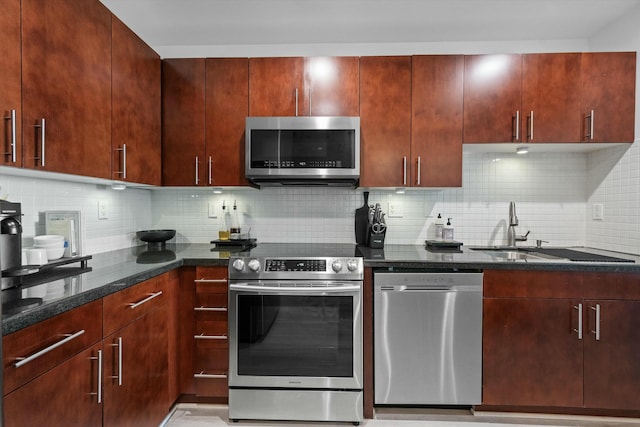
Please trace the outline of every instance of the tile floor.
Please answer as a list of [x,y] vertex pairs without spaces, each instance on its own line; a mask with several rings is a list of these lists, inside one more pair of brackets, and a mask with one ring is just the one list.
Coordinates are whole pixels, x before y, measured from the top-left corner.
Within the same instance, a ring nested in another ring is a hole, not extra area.
[[[403,410],[401,412],[386,410],[380,410],[376,412],[376,419],[364,421],[362,425],[366,427],[551,427],[621,427],[640,426],[640,419],[624,419],[609,417],[589,417],[555,416],[524,414],[492,414],[482,413],[471,415],[468,411],[456,410]],[[229,422],[227,405],[187,404],[179,404],[163,427],[197,427],[201,426],[214,427],[230,426],[245,427],[345,427],[353,424],[347,423],[335,423],[321,422],[317,423],[252,421],[242,421],[235,423]]]

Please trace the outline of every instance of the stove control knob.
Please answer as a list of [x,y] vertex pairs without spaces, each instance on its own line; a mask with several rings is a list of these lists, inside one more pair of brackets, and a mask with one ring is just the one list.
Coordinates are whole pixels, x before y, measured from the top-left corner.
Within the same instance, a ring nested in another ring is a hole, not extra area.
[[331,266],[334,272],[338,273],[339,272],[342,270],[342,263],[338,260],[334,260]]
[[240,259],[236,259],[233,263],[232,265],[235,270],[238,271],[243,271],[245,264],[244,260]]
[[258,272],[260,269],[260,264],[259,260],[255,259],[251,259],[248,263],[248,266],[250,270],[254,272]]
[[353,272],[358,270],[359,265],[357,261],[357,260],[352,259],[348,261],[347,267],[350,272]]

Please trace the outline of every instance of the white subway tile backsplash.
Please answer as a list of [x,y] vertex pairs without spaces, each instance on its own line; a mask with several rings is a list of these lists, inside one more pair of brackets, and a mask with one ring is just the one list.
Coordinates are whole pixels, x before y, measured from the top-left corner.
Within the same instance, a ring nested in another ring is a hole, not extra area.
[[[637,143],[630,146],[618,146],[590,153],[530,153],[524,157],[509,153],[464,152],[463,188],[441,189],[409,189],[402,195],[386,189],[370,189],[369,204],[380,203],[386,213],[390,200],[402,204],[402,218],[388,218],[387,244],[422,244],[426,238],[433,238],[435,217],[440,212],[444,219],[451,217],[455,230],[455,238],[467,245],[505,244],[509,201],[515,201],[520,224],[516,233],[523,234],[530,229],[529,245],[540,239],[554,246],[584,245],[640,255],[640,151]],[[139,230],[153,228],[176,228],[176,242],[206,243],[217,238],[222,202],[230,207],[237,202],[243,231],[251,230],[251,236],[262,242],[283,242],[354,243],[354,211],[363,204],[363,189],[296,187],[257,189],[227,189],[220,195],[207,188],[128,189],[116,192],[106,186],[0,175],[0,194],[7,194],[9,200],[21,202],[24,214],[24,235],[26,239],[45,232],[41,213],[47,210],[79,210],[82,214],[85,253],[90,254],[139,245],[134,233]],[[591,219],[591,207],[595,202],[603,205],[604,216],[602,221]],[[98,219],[98,200],[107,203],[108,219]],[[208,218],[209,202],[218,207],[218,218]]]

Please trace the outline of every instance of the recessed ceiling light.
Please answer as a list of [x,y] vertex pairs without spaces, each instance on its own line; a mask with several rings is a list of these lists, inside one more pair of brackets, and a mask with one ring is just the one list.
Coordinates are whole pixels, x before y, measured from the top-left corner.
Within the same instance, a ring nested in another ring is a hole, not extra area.
[[529,149],[528,146],[517,147],[516,152],[518,154],[524,154],[528,153]]
[[122,190],[126,189],[126,184],[122,183],[112,183],[111,186],[112,189],[115,190]]

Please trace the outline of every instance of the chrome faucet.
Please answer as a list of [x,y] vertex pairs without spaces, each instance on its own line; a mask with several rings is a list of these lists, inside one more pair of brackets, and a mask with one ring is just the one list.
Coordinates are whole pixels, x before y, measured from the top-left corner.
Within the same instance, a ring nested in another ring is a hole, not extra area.
[[511,201],[509,207],[509,224],[507,232],[507,246],[511,247],[515,247],[517,241],[527,241],[527,236],[529,235],[530,231],[529,231],[524,235],[517,236],[515,233],[515,227],[519,225],[519,221],[516,212],[515,202]]

